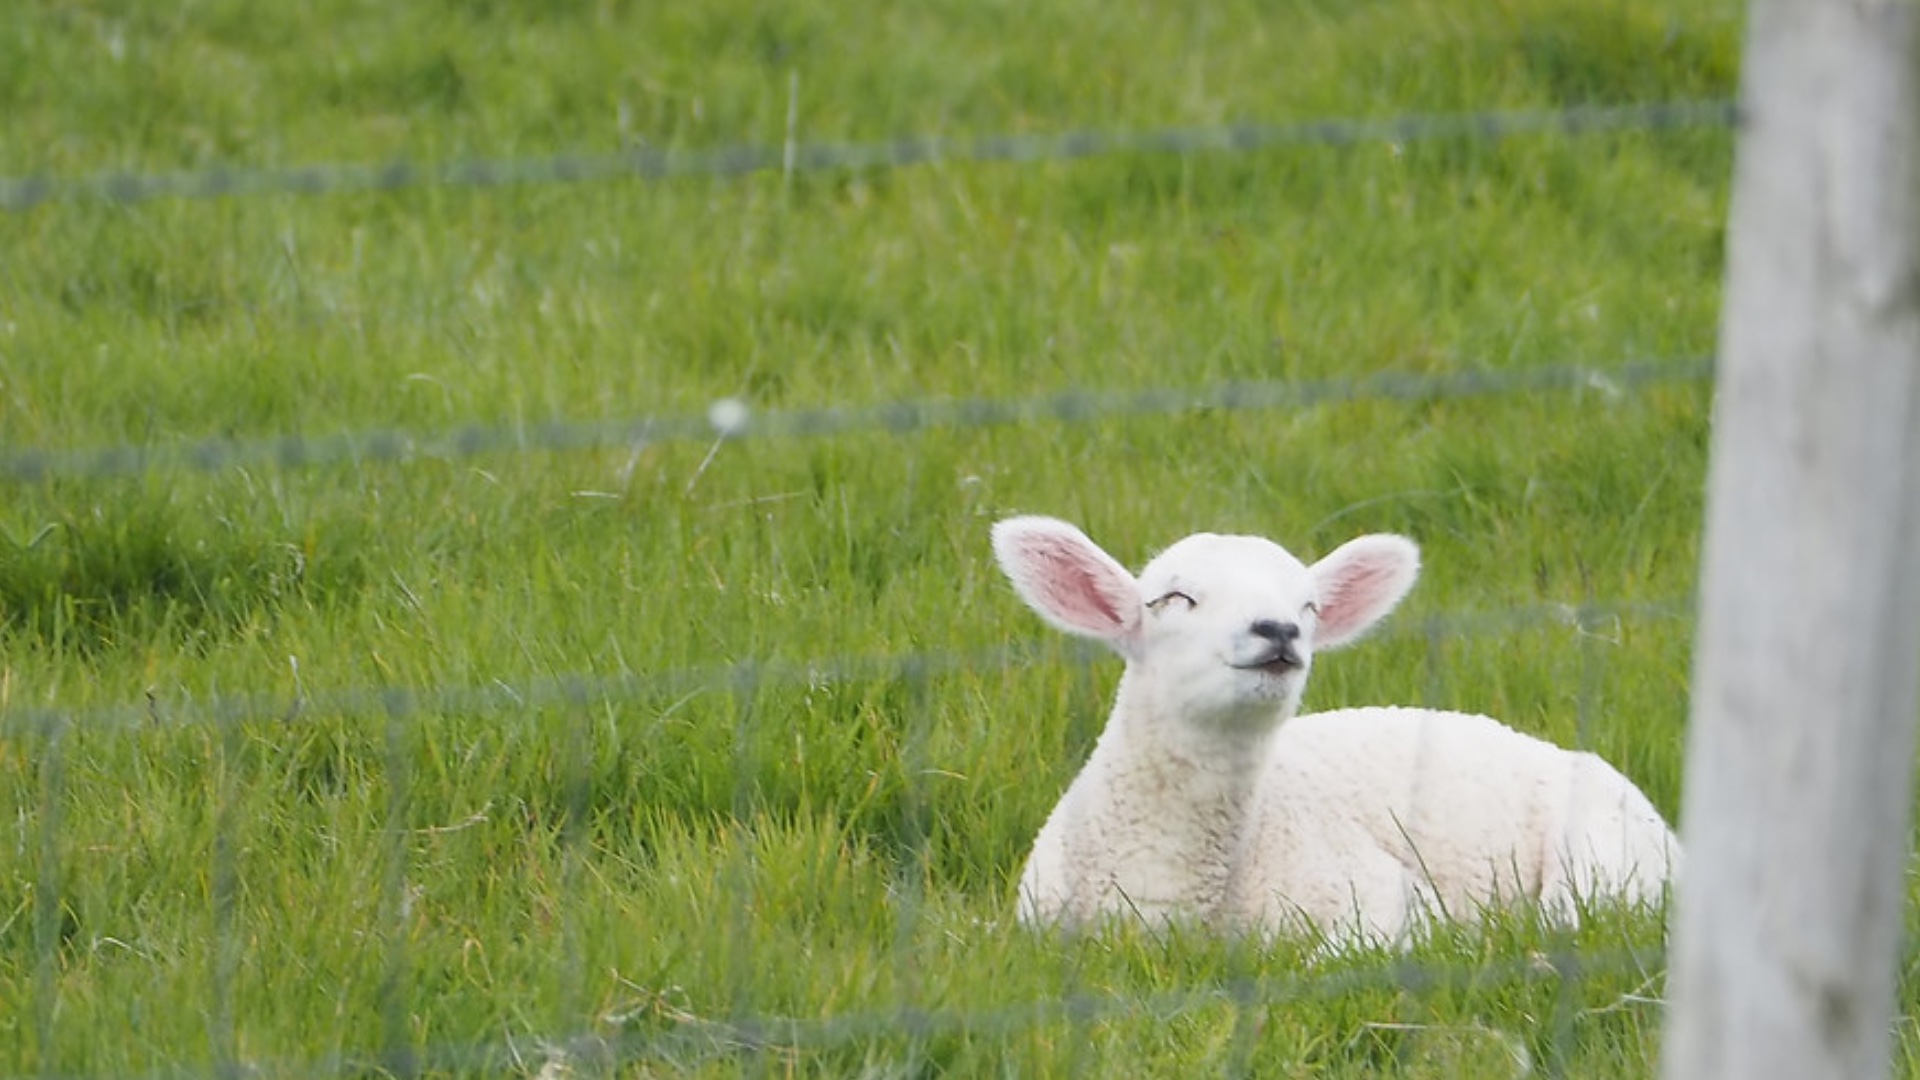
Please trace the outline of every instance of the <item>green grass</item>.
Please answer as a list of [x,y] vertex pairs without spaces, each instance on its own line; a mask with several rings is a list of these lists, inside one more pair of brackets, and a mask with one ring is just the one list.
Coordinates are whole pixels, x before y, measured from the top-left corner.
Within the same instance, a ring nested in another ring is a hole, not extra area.
[[[1709,387],[1685,381],[1612,393],[1603,388],[735,441],[521,451],[284,469],[267,462],[0,486],[0,1075],[537,1073],[564,1039],[575,1074],[1362,1076],[1652,1076],[1664,983],[1658,922],[1603,910],[1572,936],[1515,916],[1396,955],[1317,959],[1308,944],[1129,934],[1063,943],[1012,926],[1012,886],[1027,844],[1097,732],[1118,668],[1055,642],[990,567],[987,525],[1016,510],[1069,516],[1129,563],[1196,528],[1264,532],[1309,555],[1369,529],[1416,536],[1428,568],[1391,632],[1317,665],[1312,705],[1402,701],[1482,711],[1613,758],[1670,813],[1677,810]],[[987,397],[1702,357],[1714,345],[1730,133],[1700,129],[690,179],[47,205],[0,219],[0,451],[192,446],[205,440],[693,415],[729,395],[760,411]],[[1731,96],[1742,13],[1728,0],[1156,4],[674,5],[485,2],[166,5],[26,0],[0,17],[0,175],[513,157],[780,142],[794,85],[800,137],[820,141],[1123,129]],[[1628,612],[1588,627],[1493,617],[1588,602]],[[712,675],[733,664],[786,666],[751,684]],[[1920,1038],[1900,1027],[1899,1069],[1919,1076]],[[922,670],[870,660],[960,658]]]

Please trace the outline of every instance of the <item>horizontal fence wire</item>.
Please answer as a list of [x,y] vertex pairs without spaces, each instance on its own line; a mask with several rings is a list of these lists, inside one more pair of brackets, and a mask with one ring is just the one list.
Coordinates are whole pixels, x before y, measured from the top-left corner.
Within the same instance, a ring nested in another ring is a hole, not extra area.
[[1003,134],[974,137],[912,137],[868,143],[739,144],[711,149],[666,150],[645,146],[603,154],[566,154],[526,159],[479,159],[427,165],[399,159],[382,164],[319,164],[259,168],[224,166],[167,172],[108,171],[81,177],[35,176],[0,178],[0,211],[25,211],[49,202],[96,200],[122,205],[162,199],[196,199],[275,194],[311,195],[433,187],[482,188],[526,184],[576,183],[624,178],[655,180],[689,177],[728,177],[768,171],[810,171],[895,168],[940,162],[1021,163],[1068,160],[1121,153],[1242,152],[1288,146],[1344,146],[1373,142],[1401,143],[1462,138],[1493,140],[1517,136],[1734,127],[1737,107],[1727,99],[1579,106],[1557,109],[1404,115],[1384,118],[1327,119],[1288,123],[1245,123],[1132,131],[1083,130],[1052,134]]
[[[823,687],[898,679],[932,679],[960,673],[993,673],[1049,661],[1088,665],[1108,660],[1112,654],[1096,644],[1048,638],[1042,643],[1023,643],[992,648],[822,658],[808,661],[754,661],[652,672],[609,674],[578,672],[515,681],[497,680],[482,684],[433,686],[371,685],[292,694],[240,693],[173,699],[155,693],[145,700],[66,710],[25,704],[0,709],[0,735],[42,734],[55,729],[137,731],[267,720],[290,724],[331,716],[414,714],[488,716],[591,704],[617,704],[711,692],[744,694],[785,686]],[[1421,639],[1433,642],[1562,627],[1585,633],[1599,632],[1626,620],[1640,621],[1691,618],[1689,601],[1658,601],[1536,605],[1495,611],[1438,613],[1413,624],[1384,628],[1372,638],[1381,641]]]
[[[425,1047],[413,1062],[416,1070],[434,1074],[596,1075],[598,1070],[662,1064],[675,1069],[697,1068],[732,1059],[786,1058],[878,1041],[962,1037],[1005,1039],[1043,1025],[1061,1023],[1081,1025],[1138,1016],[1171,1019],[1196,1009],[1225,1006],[1262,1008],[1327,1000],[1354,994],[1388,991],[1423,994],[1564,982],[1595,976],[1638,976],[1650,986],[1664,966],[1664,955],[1655,950],[1568,951],[1473,965],[1395,960],[1338,970],[1245,978],[1208,985],[1141,993],[1079,993],[994,1007],[871,1010],[827,1017],[759,1016],[744,1020],[714,1020],[687,1013],[661,998],[635,1000],[629,1008],[601,1018],[611,1028],[650,1026],[647,1031],[515,1037],[488,1043],[455,1043]],[[340,1054],[312,1060],[235,1062],[251,1075],[362,1076],[385,1065],[375,1053]],[[168,1080],[205,1074],[189,1068],[143,1073],[145,1080]],[[1607,1005],[1659,1005],[1657,997],[1636,997]]]
[[1587,390],[1609,396],[1651,385],[1706,380],[1713,374],[1711,358],[1635,360],[1606,366],[1569,363],[1509,369],[1475,369],[1437,373],[1387,372],[1342,379],[1237,381],[1194,387],[1127,390],[1072,390],[1016,399],[921,399],[861,406],[776,410],[757,415],[733,400],[718,402],[704,414],[645,416],[615,420],[561,420],[532,424],[473,425],[433,432],[375,429],[315,436],[289,435],[251,439],[207,439],[170,447],[129,444],[87,449],[0,449],[0,479],[36,484],[61,479],[127,477],[163,470],[219,471],[256,465],[292,469],[340,464],[463,459],[506,452],[590,450],[721,438],[825,436],[859,432],[914,433],[934,429],[977,428],[1036,422],[1079,422],[1211,410],[1230,412],[1294,408],[1366,400],[1413,402],[1538,391]]

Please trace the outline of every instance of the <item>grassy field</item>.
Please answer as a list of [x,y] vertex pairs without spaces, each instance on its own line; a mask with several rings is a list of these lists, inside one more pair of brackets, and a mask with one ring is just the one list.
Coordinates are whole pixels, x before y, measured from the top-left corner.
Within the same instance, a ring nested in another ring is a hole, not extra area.
[[[1119,668],[1053,639],[990,566],[986,527],[1012,511],[1068,516],[1132,564],[1192,530],[1262,531],[1309,555],[1365,530],[1402,530],[1424,545],[1426,576],[1388,633],[1317,666],[1311,706],[1393,701],[1476,710],[1610,756],[1672,814],[1678,804],[1709,385],[1682,376],[1652,383],[1229,409],[637,444],[533,445],[288,467],[267,459],[0,486],[0,1074],[73,1076],[475,1074],[1651,1076],[1664,980],[1657,921],[1603,911],[1572,935],[1517,917],[1390,955],[1314,958],[1306,947],[1139,933],[1063,943],[1010,924],[1023,850],[1090,744]],[[736,396],[759,415],[896,402],[1475,373],[1703,358],[1714,344],[1731,133],[1708,128],[847,170],[110,203],[85,197],[0,216],[0,454],[393,430],[421,437],[703,413]],[[510,158],[783,141],[858,142],[1724,98],[1735,90],[1741,11],[1731,0],[1399,0],[1127,5],[1058,0],[901,5],[319,0],[300,5],[23,0],[0,19],[0,176]],[[1900,1073],[1919,1076],[1920,1039],[1902,1026]]]

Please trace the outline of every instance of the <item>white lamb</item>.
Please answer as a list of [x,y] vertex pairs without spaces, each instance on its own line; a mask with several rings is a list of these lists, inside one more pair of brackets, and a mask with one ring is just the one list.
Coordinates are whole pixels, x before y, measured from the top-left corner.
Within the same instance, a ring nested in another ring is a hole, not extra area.
[[1679,843],[1644,794],[1598,756],[1561,749],[1482,716],[1408,708],[1358,708],[1295,716],[1315,651],[1353,641],[1397,605],[1418,575],[1418,548],[1404,537],[1380,534],[1353,539],[1310,567],[1262,537],[1199,534],[1182,539],[1150,562],[1137,579],[1070,523],[1020,516],[995,524],[992,543],[1001,566],[1027,604],[1060,630],[1106,642],[1127,661],[1111,716],[1089,759],[1043,826],[1021,877],[1019,911],[1023,923],[1074,927],[1118,916],[1273,932],[1316,930],[1332,943],[1399,942],[1425,917],[1472,918],[1490,906],[1531,901],[1562,922],[1577,919],[1576,901],[1611,896],[1642,904],[1658,898],[1678,866]]

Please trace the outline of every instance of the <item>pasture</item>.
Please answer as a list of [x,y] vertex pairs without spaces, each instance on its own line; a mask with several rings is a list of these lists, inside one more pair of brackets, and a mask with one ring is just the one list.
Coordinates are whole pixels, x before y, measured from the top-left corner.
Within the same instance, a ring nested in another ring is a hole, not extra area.
[[[1659,922],[1601,910],[1571,934],[1516,915],[1391,954],[1316,957],[1309,946],[1139,932],[1060,942],[1012,925],[1020,859],[1102,722],[1120,664],[1063,642],[1020,605],[990,562],[987,526],[1016,511],[1069,517],[1132,565],[1196,529],[1266,533],[1309,558],[1362,531],[1402,531],[1423,545],[1423,580],[1380,635],[1317,663],[1308,707],[1396,701],[1476,711],[1608,757],[1676,815],[1732,131],[1718,124],[1261,146],[494,184],[434,183],[119,201],[85,192],[0,212],[0,695],[0,1075],[663,1075],[1648,1076],[1655,1068],[1664,966]],[[316,0],[304,5],[27,0],[0,18],[0,178],[545,159],[565,155],[1139,131],[1731,98],[1739,69],[1740,8],[1729,0],[1445,0],[824,4]],[[720,439],[702,423],[722,398],[746,404],[746,430]],[[1227,389],[1272,382],[1308,389],[1262,405]],[[273,449],[292,436],[334,448],[310,461]],[[1915,1076],[1920,1040],[1903,1025],[1898,1069]]]

